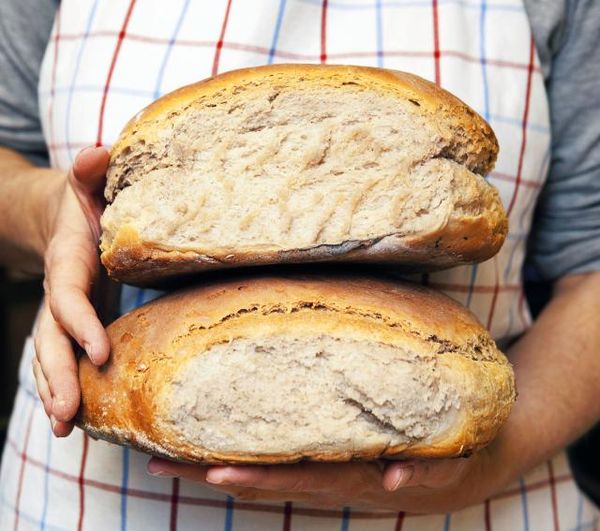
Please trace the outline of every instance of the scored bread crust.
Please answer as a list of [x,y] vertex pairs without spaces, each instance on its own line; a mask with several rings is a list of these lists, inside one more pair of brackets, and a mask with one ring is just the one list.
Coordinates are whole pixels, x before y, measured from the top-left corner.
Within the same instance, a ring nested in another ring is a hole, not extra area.
[[[343,461],[384,457],[411,457],[436,458],[466,455],[491,441],[507,417],[515,399],[514,377],[511,366],[483,327],[469,311],[444,295],[413,284],[354,277],[305,277],[295,276],[262,276],[235,278],[178,292],[133,310],[110,325],[111,357],[105,367],[97,368],[84,356],[79,363],[82,403],[76,423],[94,437],[130,446],[155,455],[188,462],[221,463],[287,463],[304,459],[316,461]],[[316,450],[275,454],[218,452],[191,444],[166,424],[170,403],[169,390],[178,374],[194,356],[202,356],[211,346],[239,338],[271,337],[273,333],[310,338],[322,334],[375,342],[411,349],[423,356],[434,356],[459,393],[460,405],[452,425],[428,437],[393,446],[363,444],[350,450]]]
[[[112,149],[105,194],[110,204],[127,183],[128,175],[135,170],[136,161],[128,158],[129,151],[140,144],[149,147],[163,138],[174,116],[186,113],[190,115],[206,106],[221,105],[224,99],[242,104],[267,85],[290,91],[308,87],[339,89],[340,97],[357,90],[367,90],[414,103],[410,112],[436,124],[436,129],[451,144],[444,152],[476,174],[485,175],[493,168],[498,152],[498,144],[492,129],[482,118],[459,99],[432,83],[408,73],[365,67],[330,65],[293,65],[264,66],[233,71],[184,87],[164,96],[137,114],[125,127]],[[351,240],[329,245],[321,245],[285,250],[255,246],[221,250],[172,248],[162,243],[144,241],[135,228],[126,224],[120,225],[111,238],[103,238],[101,245],[103,263],[112,277],[125,282],[141,285],[153,285],[165,278],[192,272],[238,266],[327,261],[381,262],[396,263],[404,271],[441,269],[488,259],[498,252],[506,236],[508,222],[496,189],[484,183],[472,182],[464,191],[466,196],[478,197],[481,212],[455,214],[437,231],[407,235],[393,232],[371,240]]]

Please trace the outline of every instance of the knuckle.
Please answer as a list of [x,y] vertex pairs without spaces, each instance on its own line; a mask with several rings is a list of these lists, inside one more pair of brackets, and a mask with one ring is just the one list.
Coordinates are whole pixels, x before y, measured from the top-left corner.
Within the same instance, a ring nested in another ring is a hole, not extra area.
[[294,480],[289,487],[289,490],[293,492],[302,492],[309,489],[308,488],[309,486],[307,481],[303,478],[299,478],[295,480]]
[[35,354],[35,355],[32,360],[32,363],[34,363],[39,360],[38,359],[40,355],[41,343],[39,332],[36,332],[33,337],[33,343]]

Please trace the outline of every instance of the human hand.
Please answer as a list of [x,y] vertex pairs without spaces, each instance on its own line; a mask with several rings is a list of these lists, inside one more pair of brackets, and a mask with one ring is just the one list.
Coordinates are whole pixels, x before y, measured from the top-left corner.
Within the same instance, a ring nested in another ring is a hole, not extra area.
[[501,486],[499,474],[495,471],[494,460],[487,448],[468,458],[384,462],[320,463],[304,462],[290,465],[252,466],[196,466],[152,458],[148,465],[149,474],[164,477],[177,477],[201,483],[242,500],[283,502],[290,501],[318,507],[349,507],[417,513],[439,513],[457,510],[484,500]]
[[104,207],[103,193],[109,156],[105,148],[88,148],[79,153],[61,190],[57,213],[48,230],[49,238],[44,257],[45,265],[45,297],[34,335],[35,353],[33,368],[37,388],[45,410],[51,421],[55,436],[67,436],[73,429],[73,419],[79,406],[80,396],[74,342],[83,348],[94,364],[101,365],[106,362],[110,349],[108,337],[90,301],[91,288],[98,275],[99,269],[97,247],[100,231],[99,219]]

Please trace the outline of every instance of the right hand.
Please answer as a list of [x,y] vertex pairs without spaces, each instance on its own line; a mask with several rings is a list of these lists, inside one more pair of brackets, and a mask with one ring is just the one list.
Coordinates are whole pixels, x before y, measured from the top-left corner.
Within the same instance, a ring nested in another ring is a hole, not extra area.
[[108,337],[90,301],[91,287],[98,277],[99,267],[97,247],[100,234],[99,220],[105,205],[103,194],[109,157],[105,148],[87,148],[79,153],[60,192],[57,212],[47,232],[49,236],[44,255],[45,269],[45,297],[34,334],[35,354],[33,368],[37,389],[56,436],[63,437],[70,434],[74,426],[73,419],[79,407],[80,397],[77,360],[74,350],[74,341],[84,350],[94,364],[101,365],[107,361],[110,348]]

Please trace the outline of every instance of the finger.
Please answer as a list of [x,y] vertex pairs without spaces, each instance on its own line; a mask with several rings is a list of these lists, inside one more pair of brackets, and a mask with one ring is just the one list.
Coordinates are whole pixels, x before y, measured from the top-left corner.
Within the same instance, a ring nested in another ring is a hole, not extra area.
[[206,477],[207,482],[218,485],[236,485],[274,491],[301,492],[328,492],[332,491],[343,493],[351,490],[357,493],[379,487],[381,483],[381,470],[377,465],[370,463],[352,463],[336,464],[314,463],[300,463],[300,464],[277,466],[225,466],[211,467],[208,471]]
[[86,352],[92,362],[97,365],[102,365],[108,359],[110,348],[109,339],[89,299],[89,289],[96,272],[95,267],[95,256],[85,259],[92,251],[86,248],[86,243],[65,241],[61,243],[61,249],[48,254],[47,275],[48,297],[50,309],[54,318],[66,331]]
[[206,474],[209,467],[205,466],[182,464],[154,457],[149,460],[147,467],[148,473],[155,477],[164,478],[171,478],[176,477],[191,481],[202,483],[213,490],[227,494],[239,500],[248,501],[291,501],[308,500],[308,496],[301,493],[294,493],[273,491],[230,485],[214,485],[206,481]]
[[457,458],[450,459],[423,461],[415,461],[395,462],[388,465],[384,471],[383,480],[384,490],[393,491],[406,487],[414,487],[418,486],[432,488],[438,488],[445,487],[458,481],[468,463],[468,459],[462,459]]
[[106,180],[106,173],[110,158],[108,151],[102,147],[88,147],[81,151],[77,156],[68,177],[69,181],[83,211],[95,239],[99,239],[100,232],[99,219],[105,207],[105,203],[103,194]]
[[43,373],[38,359],[35,356],[32,361],[32,367],[37,390],[43,405],[46,415],[50,418],[52,414],[52,398],[47,381]]
[[[40,368],[47,383],[51,398],[51,413],[57,421],[70,422],[75,415],[80,403],[80,390],[77,373],[77,365],[70,340],[63,330],[55,321],[46,306],[40,317],[36,343],[36,352]],[[45,299],[44,304],[48,305]]]
[[147,467],[148,474],[158,477],[181,477],[192,481],[204,483],[206,482],[206,472],[208,467],[199,465],[191,465],[182,463],[178,463],[164,459],[154,457],[149,460]]

